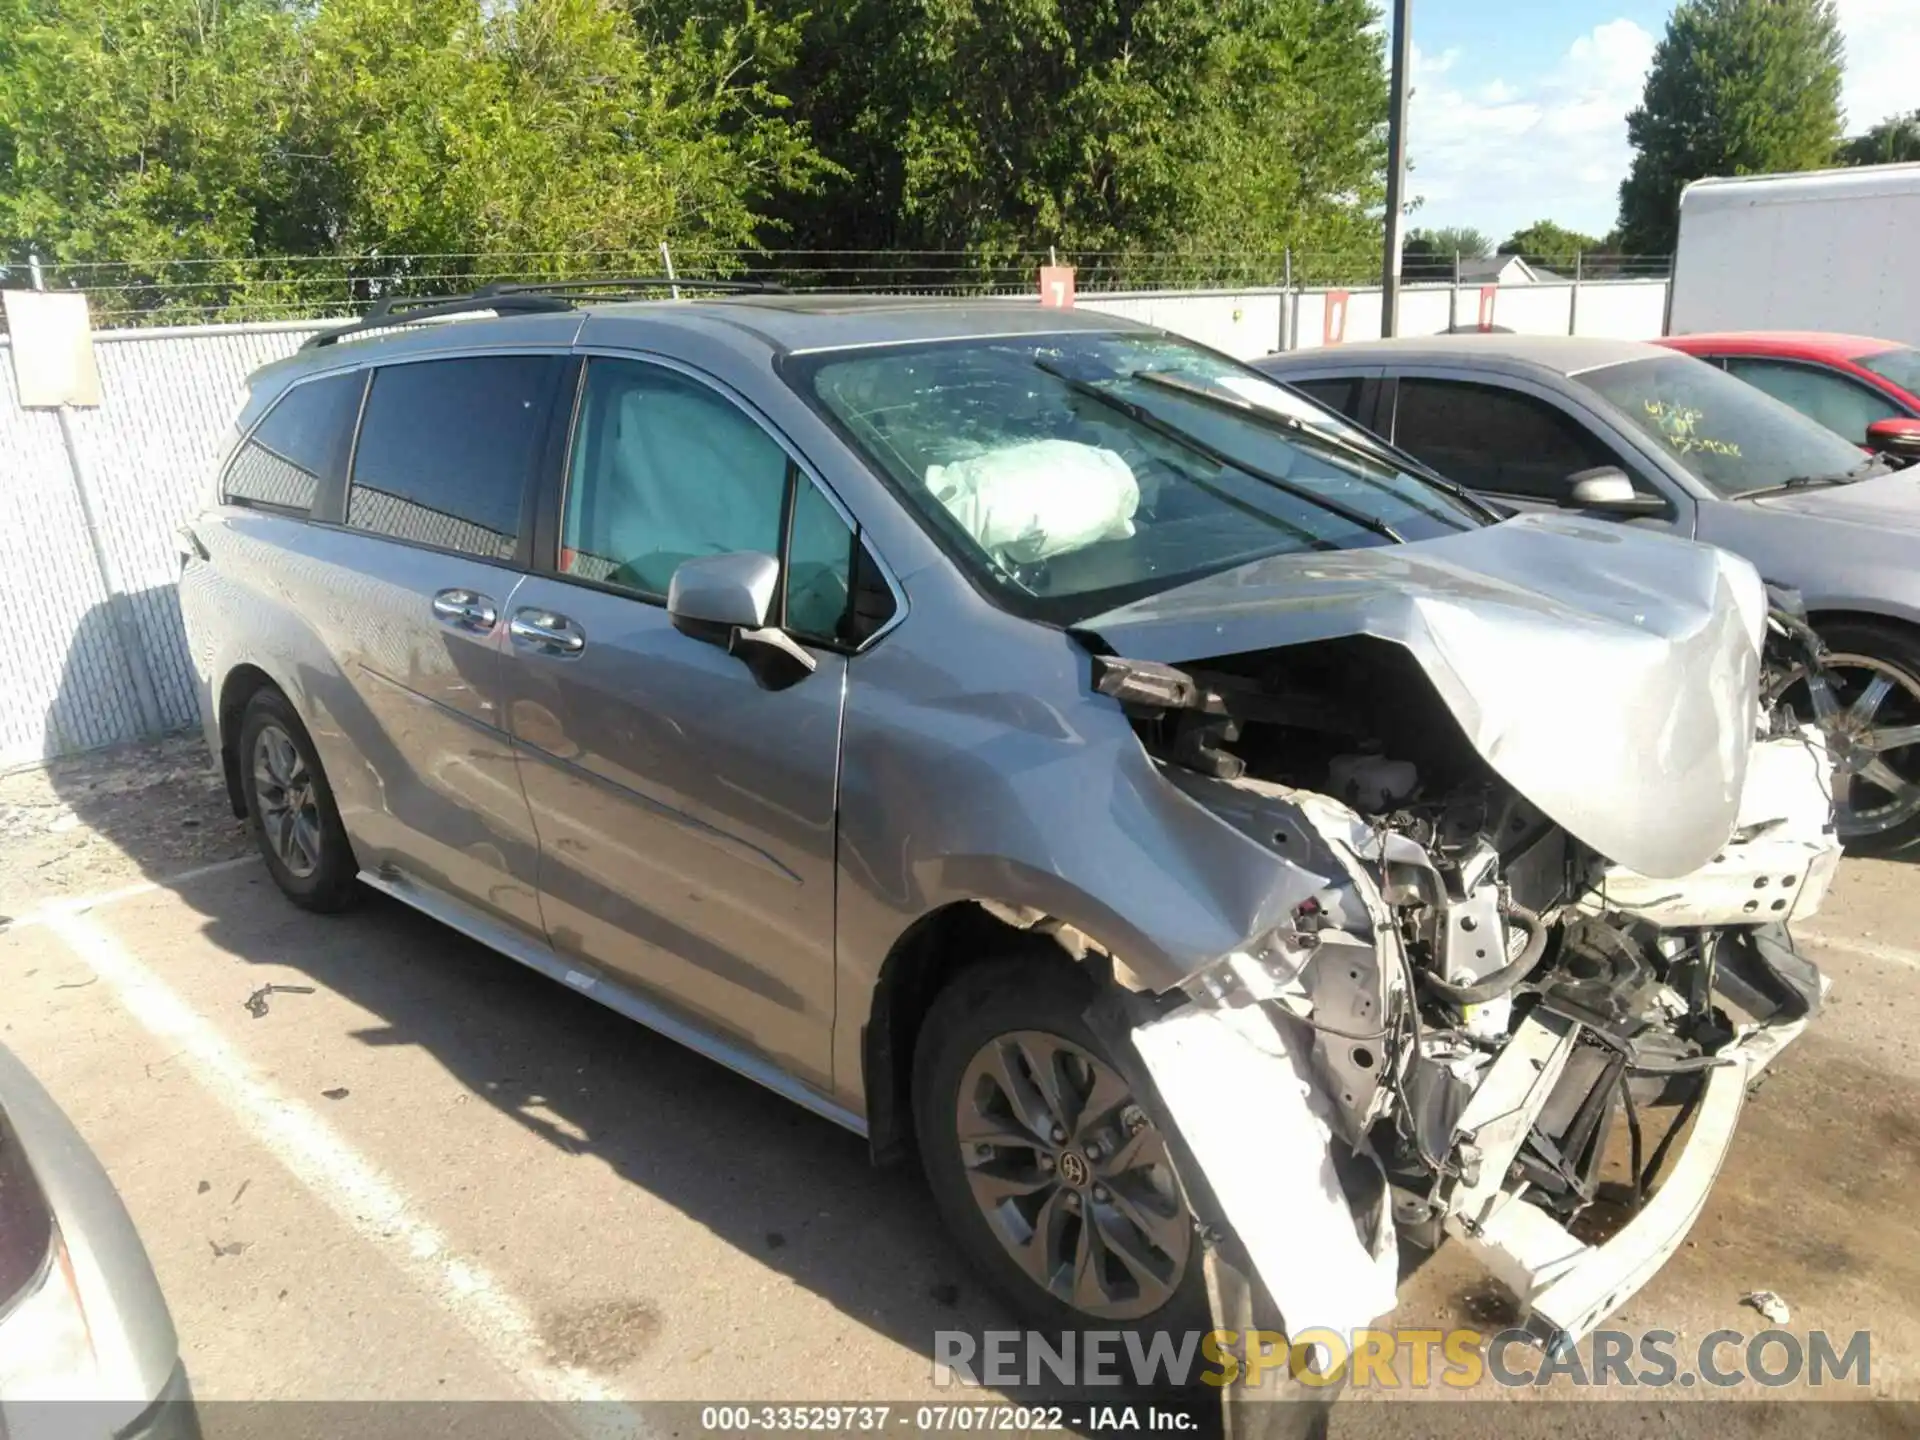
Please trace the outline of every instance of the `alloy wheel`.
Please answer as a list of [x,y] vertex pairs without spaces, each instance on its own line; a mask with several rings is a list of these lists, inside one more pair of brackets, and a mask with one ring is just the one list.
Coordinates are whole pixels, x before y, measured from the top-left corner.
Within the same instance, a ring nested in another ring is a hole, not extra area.
[[1920,814],[1920,682],[1888,662],[1871,656],[1835,653],[1827,656],[1825,673],[1803,676],[1796,689],[1804,688],[1813,718],[1823,731],[1834,762],[1838,832],[1843,841],[1869,839],[1892,831]]
[[1110,1320],[1133,1320],[1157,1310],[1175,1294],[1189,1262],[1194,1232],[1163,1139],[1112,1067],[1061,1037],[1036,1030],[997,1035],[977,1051],[961,1077],[956,1130],[972,1195],[1001,1245],[1033,1282],[1083,1315]]
[[254,791],[260,827],[276,857],[293,877],[305,880],[319,867],[321,852],[321,825],[313,779],[296,744],[282,727],[270,723],[260,727],[254,743],[253,762]]

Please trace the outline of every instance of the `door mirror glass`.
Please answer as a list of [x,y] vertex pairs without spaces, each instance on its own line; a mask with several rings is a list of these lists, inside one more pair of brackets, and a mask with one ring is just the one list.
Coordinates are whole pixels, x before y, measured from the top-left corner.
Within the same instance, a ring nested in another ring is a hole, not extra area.
[[710,631],[734,628],[759,629],[766,624],[779,585],[780,569],[778,560],[770,554],[746,551],[687,559],[672,572],[668,593],[668,614],[676,627],[687,633],[708,632],[698,638],[713,638]]
[[1920,460],[1920,419],[1898,417],[1878,420],[1869,425],[1866,432],[1867,449],[1875,453],[1902,460]]
[[1564,508],[1620,513],[1650,513],[1665,510],[1665,503],[1656,497],[1640,494],[1624,471],[1614,466],[1601,466],[1578,472],[1568,477],[1568,489],[1561,503]]

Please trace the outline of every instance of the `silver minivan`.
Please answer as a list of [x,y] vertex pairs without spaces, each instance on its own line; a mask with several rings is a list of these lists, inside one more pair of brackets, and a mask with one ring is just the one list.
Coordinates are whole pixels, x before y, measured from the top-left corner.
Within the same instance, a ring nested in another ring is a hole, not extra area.
[[[1811,1019],[1825,987],[1785,932],[1819,905],[1838,859],[1821,738],[1775,704],[1804,632],[1741,559],[1686,541],[1558,515],[1508,519],[1231,359],[1108,315],[1010,302],[919,302],[750,293],[627,302],[512,287],[370,317],[255,375],[208,508],[182,532],[181,598],[212,748],[282,890],[317,912],[381,890],[868,1137],[879,1160],[917,1152],[938,1210],[979,1267],[1039,1326],[1203,1330],[1235,1293],[1304,1328],[1346,1333],[1393,1308],[1399,1237],[1469,1245],[1515,1293],[1544,1341],[1582,1335],[1646,1283],[1704,1205],[1754,1074]],[[1609,1196],[1633,1215],[1604,1243],[1581,1240],[1580,1215]]]

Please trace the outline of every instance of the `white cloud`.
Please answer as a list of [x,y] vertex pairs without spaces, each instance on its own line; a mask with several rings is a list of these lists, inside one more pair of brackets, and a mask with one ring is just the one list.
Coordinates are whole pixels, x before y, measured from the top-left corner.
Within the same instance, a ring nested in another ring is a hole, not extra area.
[[1920,107],[1920,17],[1916,14],[1913,0],[1838,0],[1837,6],[1846,47],[1847,67],[1843,96],[1848,133],[1860,133],[1881,120]]
[[[1555,66],[1529,79],[1476,73],[1472,55],[1455,46],[1436,56],[1415,49],[1408,153],[1414,166],[1407,189],[1425,200],[1410,222],[1414,226],[1470,225],[1497,241],[1536,219],[1546,218],[1599,235],[1610,229],[1617,211],[1617,190],[1630,162],[1624,117],[1639,101],[1656,37],[1628,18],[1605,22],[1574,41]],[[1842,99],[1850,135],[1920,105],[1920,19],[1913,0],[1836,0],[1848,58]]]
[[[1625,18],[1608,21],[1577,39],[1551,69],[1528,79],[1471,77],[1469,60],[1456,49],[1432,58],[1415,49],[1408,145],[1413,168],[1407,189],[1425,200],[1412,225],[1472,225],[1498,240],[1539,218],[1600,234],[1610,228],[1616,211],[1617,186],[1628,165],[1624,115],[1638,103],[1655,37]],[[1854,0],[1861,5],[1893,7],[1911,0]]]

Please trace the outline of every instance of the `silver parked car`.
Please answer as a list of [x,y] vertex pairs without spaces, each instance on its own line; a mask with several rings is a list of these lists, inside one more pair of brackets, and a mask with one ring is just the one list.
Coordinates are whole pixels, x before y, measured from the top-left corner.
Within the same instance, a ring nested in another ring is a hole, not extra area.
[[1752,560],[1766,579],[1799,592],[1829,650],[1826,678],[1798,684],[1791,703],[1822,724],[1840,777],[1840,833],[1858,850],[1898,853],[1920,845],[1920,478],[1886,458],[1873,458],[1795,410],[1706,362],[1651,344],[1590,338],[1484,335],[1381,341],[1267,357],[1256,364],[1463,484],[1514,508],[1579,510],[1720,545]]
[[[1821,743],[1770,705],[1800,634],[1747,563],[1715,549],[1558,515],[1507,520],[1239,364],[1144,325],[1028,304],[742,296],[577,305],[557,291],[512,289],[370,319],[256,375],[207,510],[182,532],[181,598],[212,748],[282,890],[315,911],[379,889],[870,1138],[881,1159],[917,1148],[936,1206],[979,1266],[1039,1325],[1206,1329],[1209,1295],[1266,1296],[1292,1326],[1349,1330],[1393,1308],[1398,1234],[1463,1237],[1521,1297],[1542,1337],[1579,1336],[1637,1291],[1681,1241],[1725,1156],[1750,1076],[1809,1021],[1824,987],[1783,929],[1818,907],[1837,862]],[[1617,1194],[1636,1215],[1603,1244],[1568,1229],[1596,1198]]]
[[0,1046],[0,1434],[15,1439],[88,1436],[103,1440],[199,1440],[198,1419],[170,1314],[142,1243],[105,1170],[52,1098],[13,1054]]

